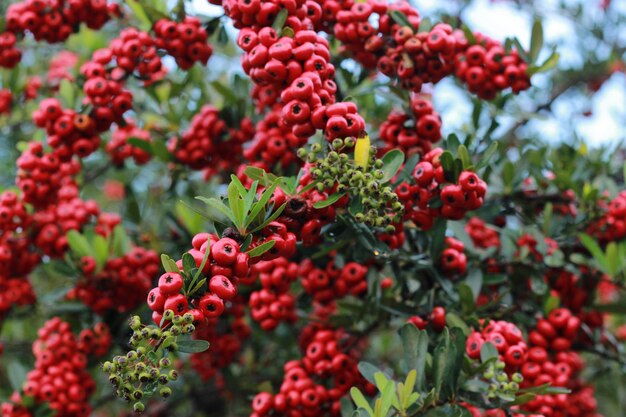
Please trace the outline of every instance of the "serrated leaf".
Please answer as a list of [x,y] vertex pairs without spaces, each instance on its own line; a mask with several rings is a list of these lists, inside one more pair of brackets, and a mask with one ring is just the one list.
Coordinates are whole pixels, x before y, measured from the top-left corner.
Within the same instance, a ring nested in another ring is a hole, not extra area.
[[273,240],[269,240],[247,252],[250,258],[252,258],[257,257],[262,255],[266,252],[268,251],[275,245],[276,241]]
[[208,341],[202,340],[179,340],[177,343],[179,352],[190,353],[198,353],[206,351],[210,345]]
[[330,206],[336,202],[343,197],[346,193],[334,193],[324,200],[315,202],[312,206],[316,209],[321,209]]

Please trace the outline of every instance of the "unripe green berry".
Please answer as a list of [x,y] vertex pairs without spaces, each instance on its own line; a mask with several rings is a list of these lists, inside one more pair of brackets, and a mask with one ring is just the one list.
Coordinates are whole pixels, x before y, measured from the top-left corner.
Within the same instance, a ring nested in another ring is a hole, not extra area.
[[304,148],[300,148],[297,150],[297,154],[298,158],[303,159],[307,156],[308,153],[306,149]]
[[142,413],[145,409],[145,405],[141,402],[136,402],[133,406],[133,408],[136,413]]
[[173,311],[168,309],[168,310],[165,311],[163,315],[163,319],[167,320],[165,321],[170,321],[172,320],[174,316],[174,312]]
[[168,374],[168,376],[169,380],[174,381],[178,379],[178,372],[175,370],[171,370]]
[[162,398],[168,398],[170,395],[171,397],[172,392],[171,388],[167,387],[162,387],[159,392]]

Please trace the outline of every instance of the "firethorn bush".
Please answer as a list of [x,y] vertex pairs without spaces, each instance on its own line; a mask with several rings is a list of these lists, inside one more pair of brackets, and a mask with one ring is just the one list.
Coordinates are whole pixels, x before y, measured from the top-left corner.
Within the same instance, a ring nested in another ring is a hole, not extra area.
[[[463,12],[473,1],[451,1],[444,9],[426,12],[406,0],[16,0],[0,3],[0,231],[0,408],[2,417],[172,416],[331,417],[593,417],[622,415],[626,405],[626,152],[620,145],[602,146],[581,140],[569,122],[558,126],[568,139],[556,142],[549,132],[528,128],[542,115],[553,116],[553,104],[591,98],[606,81],[624,71],[625,39],[617,35],[625,10],[609,2],[561,2],[556,13],[576,24],[581,63],[561,63],[559,46],[544,40],[543,2],[511,2],[518,12],[533,15],[527,40],[505,33],[492,37],[464,24]],[[470,106],[456,127],[435,98],[443,85]]]

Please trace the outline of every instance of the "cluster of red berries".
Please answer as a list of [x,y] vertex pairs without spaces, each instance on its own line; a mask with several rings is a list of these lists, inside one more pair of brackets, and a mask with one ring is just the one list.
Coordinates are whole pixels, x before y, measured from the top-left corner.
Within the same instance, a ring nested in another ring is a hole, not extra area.
[[349,262],[339,268],[333,259],[329,260],[324,268],[318,268],[310,259],[306,259],[299,265],[299,274],[301,277],[301,283],[306,292],[312,296],[315,302],[323,304],[333,303],[332,302],[349,294],[357,297],[367,293],[368,288],[367,277],[368,267],[355,262]]
[[272,239],[275,243],[272,247],[261,256],[261,260],[267,261],[281,257],[289,259],[296,254],[296,248],[297,238],[294,233],[289,231],[285,223],[279,220],[269,223],[261,232],[261,236],[254,236],[249,248],[256,247]]
[[383,39],[374,38],[365,45],[371,50],[379,54],[385,54],[379,59],[377,67],[379,71],[388,76],[398,78],[403,87],[417,93],[421,91],[423,83],[436,83],[453,72],[454,68],[453,64],[455,54],[462,46],[464,39],[461,31],[455,31],[447,24],[441,23],[436,25],[428,32],[415,33],[416,29],[406,26],[396,28],[391,36],[396,46],[385,48]]
[[599,199],[599,207],[606,212],[601,218],[590,225],[588,229],[588,233],[596,237],[603,242],[618,241],[626,237],[626,191],[622,191],[613,199],[608,202]]
[[243,2],[236,0],[209,0],[210,3],[223,6],[225,12],[233,22],[234,27],[241,29],[242,28],[254,26],[271,26],[279,13],[283,8],[287,10],[290,16],[295,16],[303,20],[306,16],[305,0],[288,1],[282,0],[267,0],[269,1],[253,0]]
[[[423,230],[429,230],[433,225],[436,218],[440,216],[448,219],[457,220],[462,219],[467,211],[475,210],[481,207],[487,190],[487,184],[472,171],[462,171],[456,183],[450,183],[446,180],[444,171],[439,159],[443,149],[437,148],[425,155],[422,161],[417,164],[412,174],[415,185],[404,182],[396,186],[395,192],[405,207],[405,219],[410,219]],[[435,197],[439,198],[441,205],[437,208],[432,202]]]
[[[540,250],[537,239],[533,236],[529,234],[524,234],[517,239],[517,243],[518,247],[528,251],[529,255],[533,257],[536,261],[541,262],[544,258],[544,254]],[[545,251],[545,255],[550,255],[559,249],[558,244],[555,240],[549,237],[544,237]],[[521,255],[521,251],[517,251],[515,256]]]
[[477,217],[472,217],[467,222],[465,226],[465,230],[471,239],[475,247],[486,249],[492,247],[499,248],[501,244],[499,234],[496,230],[488,226],[485,221]]
[[11,112],[13,101],[13,96],[10,90],[6,89],[1,89],[0,92],[0,115],[6,114],[10,114]]
[[[453,74],[468,85],[470,91],[485,99],[493,99],[497,92],[510,87],[516,93],[531,86],[526,72],[527,66],[516,51],[506,52],[501,44],[479,33],[474,33],[471,45],[462,30],[454,30],[448,24],[438,24],[428,31],[418,32],[420,21],[419,13],[407,2],[401,1],[391,4],[375,0],[363,2],[327,0],[318,5],[309,5],[309,13],[317,28],[331,32],[364,67],[372,69],[377,67],[380,72],[392,78],[398,78],[404,88],[419,93],[424,83],[436,83],[446,76]],[[408,23],[402,26],[391,17],[391,13],[401,13]]]
[[423,330],[430,324],[435,332],[442,332],[446,325],[446,311],[444,307],[439,306],[435,306],[429,314],[421,316],[419,315],[412,316],[407,319],[407,323],[411,323],[417,327],[418,329]]
[[62,186],[73,183],[72,177],[80,172],[80,163],[74,159],[63,161],[57,156],[55,152],[49,153],[44,153],[43,145],[38,142],[30,142],[28,148],[22,152],[16,163],[18,169],[16,183],[22,192],[22,197],[24,201],[31,204],[37,208],[45,207],[55,202],[59,191]]
[[379,129],[380,133],[380,139],[385,143],[379,152],[383,154],[392,149],[399,148],[408,156],[415,154],[423,155],[431,151],[432,144],[441,139],[441,118],[435,111],[431,103],[424,98],[412,97],[410,104],[412,115],[407,114],[399,111],[393,111],[381,125]]
[[20,50],[15,47],[17,39],[14,33],[8,32],[0,33],[0,67],[5,68],[12,68],[16,66],[21,60],[22,54]]
[[111,347],[112,339],[109,327],[103,322],[99,322],[91,329],[84,329],[79,333],[77,345],[79,351],[94,357],[100,357],[106,354]]
[[469,336],[466,343],[466,352],[469,357],[473,359],[479,359],[482,347],[484,343],[489,342],[497,349],[500,361],[505,363],[505,369],[509,374],[518,370],[526,363],[528,352],[528,348],[521,331],[515,324],[504,321],[491,321],[479,331],[473,331]]
[[527,73],[527,65],[520,57],[517,51],[506,52],[503,46],[499,42],[479,33],[474,34],[476,43],[470,46],[461,54],[456,56],[455,76],[467,84],[469,91],[484,99],[490,100],[494,98],[499,91],[509,88],[515,93],[528,89],[530,85],[530,78]]
[[37,97],[39,90],[43,84],[41,78],[37,76],[32,76],[27,79],[24,86],[23,95],[25,101],[33,100]]
[[131,251],[120,257],[115,257],[108,259],[102,269],[98,271],[95,259],[89,256],[81,259],[82,276],[74,288],[66,295],[70,299],[77,299],[97,313],[101,315],[109,311],[114,310],[122,313],[130,311],[145,301],[146,296],[151,286],[153,278],[158,274],[160,267],[159,259],[156,252],[139,247],[133,247]]
[[467,270],[467,258],[464,252],[465,246],[460,240],[450,237],[445,237],[445,248],[442,252],[440,259],[440,264],[442,269],[447,276],[456,276],[465,274]]
[[151,158],[151,154],[140,148],[129,144],[128,139],[133,138],[140,139],[147,142],[151,142],[150,132],[137,127],[133,122],[127,121],[124,126],[120,126],[112,133],[110,141],[106,143],[105,150],[110,156],[113,163],[118,166],[123,165],[125,160],[132,158],[136,164],[141,165],[147,163]]
[[196,339],[209,341],[210,345],[209,349],[203,352],[192,354],[190,361],[191,365],[204,381],[215,378],[215,383],[220,388],[223,384],[222,376],[219,371],[227,367],[237,360],[241,351],[243,342],[250,336],[251,332],[250,326],[245,322],[245,302],[239,297],[226,307],[225,314],[218,318],[213,318],[207,321],[206,325],[196,326],[196,330],[193,336]]
[[254,134],[254,126],[251,120],[247,118],[242,120],[238,129],[228,127],[226,121],[220,116],[220,111],[210,105],[205,105],[192,119],[189,128],[182,134],[180,138],[176,137],[171,139],[168,144],[168,148],[178,161],[194,169],[205,169],[208,176],[224,172],[234,171],[241,161],[241,156],[243,152],[243,144],[251,140]]
[[156,36],[155,41],[157,47],[166,51],[171,56],[175,58],[177,64],[181,69],[186,70],[190,69],[196,61],[205,66],[212,53],[212,48],[207,42],[208,36],[207,31],[203,28],[199,19],[194,17],[186,16],[183,21],[180,23],[165,19],[161,19],[156,22],[154,26],[154,31]]
[[[281,188],[277,188],[273,195],[272,200],[276,208],[286,203],[285,209],[277,221],[284,225],[289,233],[294,234],[298,241],[302,241],[304,245],[308,246],[316,244],[321,241],[321,227],[335,219],[335,206],[341,206],[341,200],[335,204],[319,209],[312,207],[316,202],[326,200],[329,194],[323,191],[321,192],[314,188],[296,195],[286,195]],[[300,177],[300,190],[314,180],[308,173]]]
[[306,144],[306,139],[295,135],[291,132],[291,128],[285,125],[282,119],[280,106],[277,106],[266,114],[264,117],[256,126],[254,139],[247,148],[243,150],[245,159],[262,168],[268,171],[275,172],[274,168],[278,165],[284,169],[290,168],[293,164],[300,164],[295,151]]
[[[38,332],[38,338],[33,344],[32,349],[36,359],[35,369],[29,372],[23,387],[23,395],[35,398],[36,404],[45,403],[56,412],[56,417],[86,417],[90,415],[91,409],[88,400],[95,390],[95,382],[87,371],[87,354],[79,349],[79,342],[76,337],[71,331],[70,325],[57,317],[47,321]],[[8,403],[3,403],[1,407],[2,415],[6,417],[21,417],[30,415],[29,410],[23,405],[20,392],[15,392]]]
[[[235,300],[240,279],[248,276],[250,268],[248,254],[240,251],[240,245],[234,240],[226,237],[222,238],[206,233],[201,233],[194,236],[192,243],[193,248],[188,251],[195,261],[196,267],[200,268],[206,254],[208,258],[201,271],[207,278],[207,292],[203,295],[192,294],[193,298],[189,298],[182,292],[184,285],[183,277],[180,273],[174,272],[165,273],[159,278],[158,286],[152,289],[148,295],[148,305],[153,311],[153,321],[160,326],[164,310],[171,310],[177,315],[182,315],[189,311],[193,314],[195,323],[202,323],[207,320],[219,317],[224,311],[227,302]],[[182,271],[183,265],[182,260],[178,260],[177,265]]]
[[315,329],[313,334],[309,335],[303,330],[304,339],[303,347],[304,357],[300,360],[289,361],[284,366],[284,378],[279,392],[274,395],[267,392],[260,393],[253,399],[252,406],[253,412],[250,417],[279,416],[316,416],[327,415],[336,417],[341,415],[340,399],[354,386],[361,386],[368,395],[373,395],[376,391],[375,387],[365,381],[359,372],[357,367],[359,352],[349,347],[352,342],[346,333],[338,330]]
[[0,274],[0,319],[4,317],[5,314],[15,306],[31,305],[35,302],[36,297],[29,280],[22,277],[8,277]]
[[57,195],[57,201],[44,209],[36,211],[33,215],[35,234],[35,242],[38,248],[50,257],[61,258],[68,248],[66,233],[70,230],[82,230],[83,226],[96,219],[100,212],[100,208],[94,200],[83,201],[79,196],[79,191],[77,186],[73,184],[68,184],[60,188]]
[[251,293],[249,299],[250,314],[253,319],[258,322],[261,328],[266,331],[274,330],[281,322],[294,323],[297,319],[295,308],[295,298],[290,291],[291,284],[297,280],[299,269],[297,263],[288,261],[284,256],[268,261],[261,261],[251,266],[249,278],[258,279],[263,289]]
[[[552,311],[547,318],[539,319],[534,329],[528,335],[529,345],[527,360],[521,368],[521,372],[524,377],[523,388],[542,385],[546,383],[556,387],[570,387],[575,389],[580,385],[576,378],[578,373],[583,369],[584,363],[581,357],[575,352],[571,350],[572,342],[577,336],[581,321],[567,309],[559,308]],[[529,411],[549,417],[567,415],[579,415],[569,400],[573,394],[539,395],[521,408],[525,411]],[[588,406],[588,402],[583,399],[584,393],[579,399]],[[594,415],[590,413],[584,416]]]
[[68,160],[74,155],[82,158],[86,157],[98,149],[100,142],[100,137],[97,133],[96,129],[96,125],[90,116],[79,114],[70,109],[63,109],[60,102],[54,98],[48,98],[41,101],[39,109],[33,113],[33,120],[37,126],[45,129],[48,136],[47,141],[48,145],[56,151],[55,155],[64,161]]
[[[311,122],[316,129],[323,129],[325,138],[330,142],[335,138],[359,137],[361,133],[365,130],[365,121],[358,113],[356,104],[349,102],[340,102],[317,108],[311,115]],[[298,84],[296,79],[290,88],[297,88]]]
[[79,60],[78,55],[70,51],[64,50],[55,55],[50,61],[48,71],[46,78],[46,81],[49,86],[54,89],[58,89],[62,80],[74,81],[74,77],[71,71],[77,64]]
[[90,29],[100,29],[111,17],[120,15],[119,5],[115,3],[109,3],[105,0],[74,0],[66,1],[44,0],[29,0],[15,3],[9,6],[6,13],[6,21],[7,30],[17,33],[22,33],[28,31],[32,33],[36,40],[43,40],[50,43],[63,42],[73,33],[77,31],[80,24],[85,23]]

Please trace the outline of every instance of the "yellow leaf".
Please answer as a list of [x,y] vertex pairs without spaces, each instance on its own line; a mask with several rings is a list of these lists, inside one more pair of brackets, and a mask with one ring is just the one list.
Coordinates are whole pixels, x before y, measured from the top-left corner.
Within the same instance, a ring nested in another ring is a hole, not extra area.
[[357,166],[360,166],[366,169],[368,165],[370,153],[370,149],[371,143],[369,135],[366,135],[357,139],[354,152],[354,159]]

